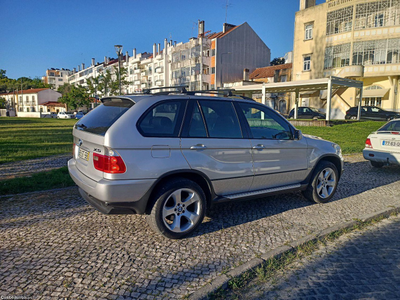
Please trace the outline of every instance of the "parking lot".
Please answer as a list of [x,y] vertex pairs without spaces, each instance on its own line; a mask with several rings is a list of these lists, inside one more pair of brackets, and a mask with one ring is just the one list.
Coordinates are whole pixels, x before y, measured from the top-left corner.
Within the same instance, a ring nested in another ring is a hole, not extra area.
[[0,296],[25,296],[33,299],[71,297],[69,298],[115,299],[119,297],[155,299],[160,298],[176,299],[189,295],[220,274],[272,249],[338,223],[348,221],[390,207],[400,207],[400,167],[373,168],[359,155],[346,157],[345,171],[334,199],[329,203],[322,205],[308,202],[298,193],[264,198],[252,201],[225,203],[212,208],[201,226],[188,238],[181,240],[170,240],[155,234],[148,226],[143,216],[133,215],[102,215],[83,201],[75,187],[56,191],[34,193],[0,198]]

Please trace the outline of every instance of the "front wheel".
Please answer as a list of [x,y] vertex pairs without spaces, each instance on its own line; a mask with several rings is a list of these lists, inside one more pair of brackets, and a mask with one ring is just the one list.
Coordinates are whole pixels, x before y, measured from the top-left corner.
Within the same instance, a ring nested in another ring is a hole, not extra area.
[[357,116],[351,116],[350,119],[353,120],[357,120]]
[[307,188],[303,193],[304,197],[308,199],[317,203],[325,203],[329,201],[334,195],[336,191],[339,179],[337,167],[332,163],[328,161],[321,161],[317,166],[313,173],[310,183]]
[[200,186],[193,181],[181,178],[183,179],[175,179],[168,182],[164,185],[154,197],[155,203],[150,213],[147,217],[147,222],[154,231],[168,238],[174,239],[178,239],[187,235],[197,228],[201,224],[205,214],[206,206],[206,198],[204,193]]

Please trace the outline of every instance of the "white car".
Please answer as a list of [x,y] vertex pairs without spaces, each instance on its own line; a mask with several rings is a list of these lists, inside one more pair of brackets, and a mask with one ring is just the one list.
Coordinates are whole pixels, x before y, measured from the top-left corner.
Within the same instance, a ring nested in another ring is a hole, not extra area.
[[385,165],[393,164],[400,165],[400,119],[396,119],[387,123],[375,132],[371,133],[366,140],[365,147],[363,151],[363,155],[365,159],[369,160],[372,166],[379,168]]
[[70,119],[74,118],[74,117],[73,113],[65,112],[59,112],[57,115],[57,119]]

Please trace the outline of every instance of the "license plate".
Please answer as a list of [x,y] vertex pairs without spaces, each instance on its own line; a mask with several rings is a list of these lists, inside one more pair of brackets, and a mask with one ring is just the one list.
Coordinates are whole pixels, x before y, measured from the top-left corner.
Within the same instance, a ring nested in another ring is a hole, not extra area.
[[78,155],[80,159],[84,160],[89,161],[89,158],[90,152],[85,150],[81,148],[79,149],[79,153]]
[[382,142],[382,146],[400,147],[400,141],[393,141],[387,140],[383,140]]

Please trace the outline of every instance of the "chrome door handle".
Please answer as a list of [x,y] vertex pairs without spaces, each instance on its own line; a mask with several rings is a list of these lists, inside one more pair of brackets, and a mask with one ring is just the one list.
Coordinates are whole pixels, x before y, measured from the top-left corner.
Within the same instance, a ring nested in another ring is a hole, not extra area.
[[196,144],[198,145],[194,145],[190,147],[190,150],[200,150],[208,148],[204,145],[202,144]]
[[265,149],[265,146],[261,144],[259,144],[254,146],[253,145],[252,149],[259,150]]

